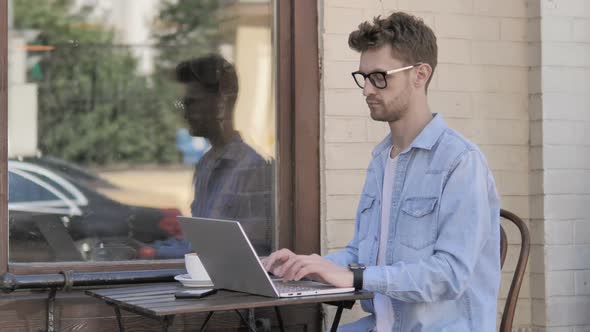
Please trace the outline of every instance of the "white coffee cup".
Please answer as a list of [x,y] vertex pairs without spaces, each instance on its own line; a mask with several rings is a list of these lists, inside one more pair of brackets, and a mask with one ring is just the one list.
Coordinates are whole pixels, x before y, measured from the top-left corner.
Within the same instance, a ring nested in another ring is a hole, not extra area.
[[196,253],[186,253],[185,256],[185,266],[188,273],[193,280],[211,280],[207,272]]

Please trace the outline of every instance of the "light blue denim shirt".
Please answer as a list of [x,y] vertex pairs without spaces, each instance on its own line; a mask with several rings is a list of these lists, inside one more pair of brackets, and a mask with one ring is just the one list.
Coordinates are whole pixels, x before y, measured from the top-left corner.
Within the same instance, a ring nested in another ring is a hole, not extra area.
[[[357,262],[367,266],[363,276],[365,290],[385,294],[391,298],[395,316],[393,331],[454,331],[495,331],[498,289],[500,282],[500,247],[499,200],[494,180],[484,157],[478,148],[455,131],[447,127],[441,116],[436,114],[433,118],[407,149],[400,153],[394,181],[394,189],[391,202],[381,202],[385,160],[392,143],[391,135],[387,137],[374,149],[356,216],[355,235],[345,249],[325,257],[342,266]],[[390,205],[390,223],[385,266],[376,266],[382,204]],[[343,330],[358,331],[369,331],[375,327],[375,316],[371,315],[347,327],[343,325]],[[361,302],[364,311],[374,313],[373,305],[371,300]]]

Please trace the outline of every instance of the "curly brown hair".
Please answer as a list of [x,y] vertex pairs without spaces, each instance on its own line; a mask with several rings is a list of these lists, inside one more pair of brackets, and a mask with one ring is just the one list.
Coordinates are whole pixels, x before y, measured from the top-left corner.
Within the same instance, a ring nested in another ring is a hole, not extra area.
[[382,18],[378,16],[373,19],[373,24],[367,21],[360,24],[357,30],[350,33],[348,42],[350,48],[358,52],[363,52],[369,49],[378,48],[386,44],[391,45],[394,53],[393,55],[403,61],[405,65],[412,65],[418,63],[426,63],[430,65],[432,69],[432,73],[426,84],[426,90],[427,90],[437,64],[437,55],[438,51],[436,37],[432,29],[425,24],[421,18],[402,12],[395,12],[386,18]]

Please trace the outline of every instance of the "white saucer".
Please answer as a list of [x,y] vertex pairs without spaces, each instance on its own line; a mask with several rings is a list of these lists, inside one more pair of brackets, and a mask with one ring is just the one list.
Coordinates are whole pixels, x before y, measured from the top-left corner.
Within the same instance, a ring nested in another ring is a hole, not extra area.
[[174,277],[174,279],[180,282],[186,287],[213,287],[213,283],[209,280],[197,280],[191,279],[191,277],[187,274],[181,274],[183,275],[178,275]]

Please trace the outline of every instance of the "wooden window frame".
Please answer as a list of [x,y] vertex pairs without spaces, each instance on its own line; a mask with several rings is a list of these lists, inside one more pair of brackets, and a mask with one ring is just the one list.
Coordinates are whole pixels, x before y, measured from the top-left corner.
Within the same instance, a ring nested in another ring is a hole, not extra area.
[[[319,146],[319,100],[318,5],[316,0],[276,0],[275,18],[277,30],[276,47],[278,80],[277,99],[278,112],[277,116],[278,166],[278,234],[277,243],[279,248],[288,248],[302,254],[319,253],[320,247],[320,191]],[[18,275],[53,273],[66,270],[72,270],[76,272],[123,271],[180,268],[184,267],[182,260],[176,260],[149,262],[143,261],[60,263],[10,263],[8,259],[9,245],[7,192],[8,128],[7,122],[8,106],[7,100],[8,78],[7,51],[8,33],[7,0],[0,0],[0,274],[8,272]]]

